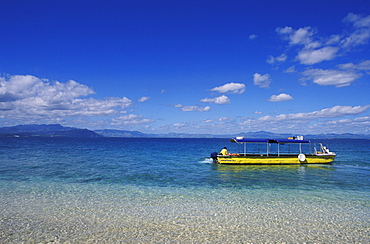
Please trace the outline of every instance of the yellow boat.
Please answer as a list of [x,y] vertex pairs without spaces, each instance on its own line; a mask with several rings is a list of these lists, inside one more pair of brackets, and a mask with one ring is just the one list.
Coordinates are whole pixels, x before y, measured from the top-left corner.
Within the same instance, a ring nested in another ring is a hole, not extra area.
[[[328,164],[335,160],[336,153],[332,152],[325,146],[323,146],[320,142],[318,150],[315,144],[311,153],[311,147],[308,147],[304,153],[303,149],[303,145],[310,146],[311,144],[309,140],[304,140],[302,136],[294,137],[286,139],[260,139],[237,137],[230,140],[231,142],[236,143],[240,146],[243,146],[242,152],[222,155],[215,152],[210,155],[214,163],[225,164],[234,164],[239,165],[243,164],[256,165],[277,165],[282,164],[286,165],[299,164]],[[253,152],[254,153],[249,153],[247,149],[250,144]],[[261,152],[261,145],[265,144],[264,148],[265,148],[264,152]],[[297,150],[292,152],[292,147]]]

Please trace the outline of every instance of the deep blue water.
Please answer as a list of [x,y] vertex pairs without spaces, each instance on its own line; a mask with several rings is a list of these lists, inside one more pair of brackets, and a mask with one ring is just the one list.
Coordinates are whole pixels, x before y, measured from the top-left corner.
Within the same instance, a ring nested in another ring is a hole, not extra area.
[[[65,138],[0,138],[0,221],[6,226],[1,229],[0,243],[33,242],[42,242],[53,239],[60,241],[82,242],[81,236],[97,235],[98,230],[103,228],[108,233],[121,233],[125,221],[132,217],[131,222],[143,224],[143,220],[136,222],[141,218],[154,220],[145,225],[145,236],[158,237],[158,242],[169,241],[203,242],[206,235],[214,235],[206,225],[214,220],[232,223],[235,232],[241,235],[233,241],[240,242],[250,241],[273,242],[277,241],[298,242],[338,242],[345,235],[348,242],[363,242],[369,240],[370,212],[370,140],[320,140],[338,155],[332,165],[252,166],[214,165],[208,155],[227,145],[229,152],[237,152],[237,146],[226,139],[118,138],[92,138],[87,139]],[[194,226],[200,233],[195,230],[184,236],[172,239],[167,235],[160,236],[151,229],[160,221],[163,229],[174,228],[166,222],[180,218],[185,224],[178,231]],[[62,226],[60,218],[63,223],[85,220],[87,228],[95,233],[88,233],[78,225],[72,224],[75,235],[59,233],[56,227],[48,231],[47,226]],[[121,228],[110,231],[92,221],[97,217],[88,214],[103,209],[111,213],[98,218]],[[305,231],[305,236],[278,233],[278,227],[293,222]],[[119,236],[114,239],[104,237],[106,241],[151,242],[142,237],[137,237],[137,231],[127,230],[128,237]],[[317,220],[309,220],[313,211],[316,219],[322,219],[315,225],[318,230],[324,225],[334,226],[324,237],[318,232],[312,233],[306,227]],[[275,222],[266,213],[276,211],[283,221],[277,225],[261,228]],[[249,236],[238,227],[248,224],[251,232]],[[112,213],[123,206],[126,210],[124,217],[122,212]],[[343,226],[343,234],[336,233],[338,226]],[[235,212],[231,215],[221,215],[231,209]],[[269,231],[273,231],[269,237],[260,237]],[[31,217],[30,210],[38,209]],[[224,233],[232,231],[227,226]],[[303,206],[308,211],[300,212]],[[239,218],[248,214],[248,219]],[[157,214],[153,215],[153,204]],[[253,235],[251,230],[261,235]]]

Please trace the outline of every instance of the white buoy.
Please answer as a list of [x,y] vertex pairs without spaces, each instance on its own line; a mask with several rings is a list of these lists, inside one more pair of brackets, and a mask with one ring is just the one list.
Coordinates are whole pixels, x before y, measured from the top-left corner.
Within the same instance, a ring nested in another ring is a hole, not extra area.
[[306,156],[305,155],[301,153],[301,154],[298,155],[298,158],[300,162],[302,162],[306,161]]

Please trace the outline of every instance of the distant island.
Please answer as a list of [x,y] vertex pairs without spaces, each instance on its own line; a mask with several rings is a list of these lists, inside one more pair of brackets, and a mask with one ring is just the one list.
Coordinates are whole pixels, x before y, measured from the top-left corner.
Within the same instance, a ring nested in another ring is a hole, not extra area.
[[[59,124],[43,124],[39,125],[33,124],[27,125],[20,125],[9,127],[0,127],[0,137],[70,137],[91,138],[106,137],[129,138],[230,138],[238,136],[241,136],[249,138],[286,138],[291,136],[294,134],[282,133],[275,133],[263,131],[232,134],[219,135],[205,134],[168,133],[166,134],[148,134],[137,131],[116,130],[110,129],[92,131],[92,130],[69,127],[65,127]],[[330,133],[328,134],[307,134],[302,136],[308,139],[370,139],[370,134],[350,134],[352,133],[336,134]]]

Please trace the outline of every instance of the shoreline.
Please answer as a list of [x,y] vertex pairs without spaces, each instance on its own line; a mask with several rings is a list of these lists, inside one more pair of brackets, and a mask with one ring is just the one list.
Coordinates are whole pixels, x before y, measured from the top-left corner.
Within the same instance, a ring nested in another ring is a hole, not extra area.
[[115,243],[121,241],[131,243],[161,243],[165,242],[190,243],[197,242],[208,243],[241,242],[275,242],[364,243],[369,241],[369,229],[370,221],[367,217],[370,213],[369,195],[351,192],[340,195],[333,190],[317,191],[282,189],[256,189],[210,188],[144,187],[125,185],[119,185],[56,183],[49,184],[26,182],[11,182],[6,188],[2,187],[0,199],[1,206],[1,243],[33,242],[52,243],[76,242],[93,243],[97,241]]

